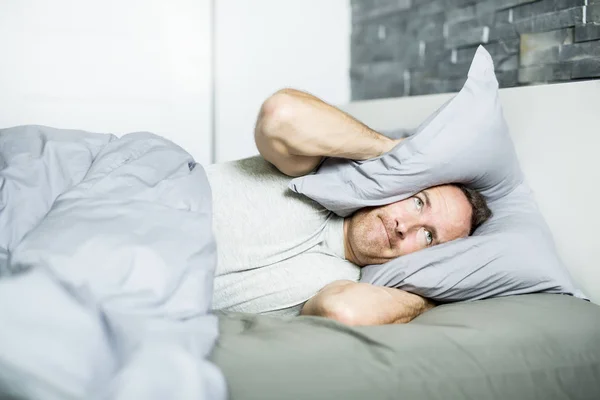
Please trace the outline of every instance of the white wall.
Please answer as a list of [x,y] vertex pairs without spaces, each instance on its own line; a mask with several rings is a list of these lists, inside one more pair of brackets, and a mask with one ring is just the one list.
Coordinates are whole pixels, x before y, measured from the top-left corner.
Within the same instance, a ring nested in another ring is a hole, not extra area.
[[246,157],[257,153],[253,137],[254,124],[260,106],[266,97],[282,87],[292,87],[309,91],[330,103],[339,104],[347,103],[350,99],[349,67],[350,63],[350,0],[216,0],[216,114],[215,121],[217,138],[216,149],[216,161],[224,161]]
[[210,162],[211,105],[210,100],[210,29],[211,17],[209,0],[102,0],[1,0],[0,8],[0,128],[29,123],[120,134],[133,131],[148,130],[172,139],[193,154],[199,162]]

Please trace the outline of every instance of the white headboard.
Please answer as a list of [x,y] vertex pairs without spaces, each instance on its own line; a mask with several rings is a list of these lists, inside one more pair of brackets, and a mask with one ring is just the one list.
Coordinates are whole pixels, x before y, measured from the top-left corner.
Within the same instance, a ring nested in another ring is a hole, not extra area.
[[[595,303],[600,304],[600,80],[592,81],[501,89],[501,102],[521,164],[530,185],[534,191],[538,204],[552,231],[560,256],[581,288]],[[415,127],[454,94],[444,94],[368,101],[347,104],[343,109],[376,130],[386,130]]]

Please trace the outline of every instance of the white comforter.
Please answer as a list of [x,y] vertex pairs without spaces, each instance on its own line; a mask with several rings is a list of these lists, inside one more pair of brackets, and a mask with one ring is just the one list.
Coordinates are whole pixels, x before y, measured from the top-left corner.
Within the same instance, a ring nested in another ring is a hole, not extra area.
[[221,399],[226,397],[225,382],[219,370],[206,359],[218,335],[217,317],[209,314],[216,257],[211,221],[211,193],[203,168],[195,164],[189,154],[169,141],[148,133],[133,133],[118,139],[114,136],[33,126],[0,129],[0,395],[10,393],[28,398]]

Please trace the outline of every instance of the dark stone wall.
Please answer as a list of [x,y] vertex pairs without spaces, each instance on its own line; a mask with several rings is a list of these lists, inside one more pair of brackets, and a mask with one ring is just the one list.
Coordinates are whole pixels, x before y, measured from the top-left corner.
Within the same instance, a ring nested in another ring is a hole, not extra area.
[[500,86],[506,87],[600,77],[600,0],[352,0],[351,74],[352,100],[359,100],[459,91],[464,83],[471,60],[478,45],[483,44],[493,57]]

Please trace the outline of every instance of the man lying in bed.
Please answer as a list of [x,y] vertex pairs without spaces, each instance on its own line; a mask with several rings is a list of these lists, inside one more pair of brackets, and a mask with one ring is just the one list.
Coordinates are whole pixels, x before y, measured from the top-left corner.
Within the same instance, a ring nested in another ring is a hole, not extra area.
[[467,236],[491,214],[482,196],[471,190],[455,185],[447,185],[430,188],[408,199],[389,205],[363,209],[346,218],[338,217],[310,199],[292,192],[286,188],[292,176],[301,176],[314,170],[325,156],[363,160],[378,156],[392,149],[398,142],[380,135],[341,111],[308,94],[293,90],[283,90],[265,100],[257,122],[255,136],[257,146],[262,156],[206,167],[213,194],[213,227],[217,241],[218,259],[214,288],[213,308],[219,310],[289,316],[301,314],[326,316],[351,325],[370,325],[407,322],[434,306],[431,301],[402,290],[358,283],[361,266],[382,263],[403,255],[441,243]]

